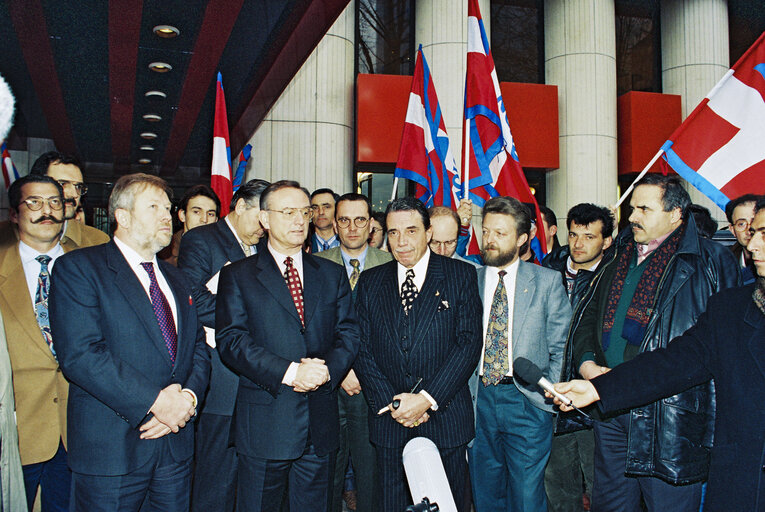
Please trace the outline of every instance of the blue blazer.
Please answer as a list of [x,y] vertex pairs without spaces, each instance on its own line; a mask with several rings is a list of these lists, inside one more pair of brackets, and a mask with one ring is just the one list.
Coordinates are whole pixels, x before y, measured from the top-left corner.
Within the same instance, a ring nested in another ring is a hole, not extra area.
[[[357,308],[362,335],[361,347],[355,367],[371,411],[369,415],[370,439],[376,445],[400,449],[412,437],[423,436],[432,439],[439,448],[457,447],[468,443],[474,436],[474,422],[468,380],[477,364],[482,344],[481,307],[475,269],[466,263],[431,253],[425,281],[408,316],[409,326],[402,309],[397,274],[397,262],[393,261],[364,271],[361,275],[358,287]],[[394,395],[411,390],[420,378],[423,378],[416,391],[425,390],[438,404],[438,410],[429,412],[430,420],[415,429],[405,428],[392,419],[390,414],[377,415],[378,410],[390,403]]]
[[[237,451],[248,456],[269,459],[296,459],[302,455],[309,435],[318,455],[325,455],[337,449],[339,429],[337,388],[352,364],[358,351],[359,330],[352,304],[351,292],[344,268],[330,261],[303,254],[303,280],[305,328],[301,323],[284,278],[269,251],[265,249],[250,257],[221,269],[216,308],[216,341],[221,360],[240,375],[234,422],[234,434]],[[331,380],[312,393],[299,393],[281,382],[290,364],[306,357],[323,359],[329,370]]]
[[639,354],[633,359],[592,380],[601,398],[599,405],[605,411],[627,409],[649,404],[663,397],[668,404],[673,404],[673,395],[714,378],[716,393],[716,409],[715,426],[705,505],[705,510],[722,510],[734,512],[765,511],[765,410],[758,399],[765,386],[765,316],[754,304],[752,297],[755,284],[738,288],[727,289],[710,297],[706,311],[686,333],[670,342],[667,347]]
[[[201,323],[206,327],[215,329],[215,311],[216,295],[209,291],[206,284],[227,262],[235,262],[245,258],[245,254],[225,220],[221,220],[215,223],[197,227],[184,234],[181,240],[178,258],[178,266],[188,277],[192,295]],[[226,416],[233,416],[239,378],[221,362],[217,351],[211,349],[211,371],[209,392],[200,407],[201,412]]]
[[173,383],[189,388],[201,399],[207,387],[210,367],[209,354],[184,275],[170,264],[159,261],[159,268],[172,290],[177,310],[178,347],[175,364],[171,361],[148,295],[115,243],[106,244],[67,253],[56,261],[52,276],[49,301],[51,326],[60,367],[70,383],[68,410],[68,461],[73,472],[109,476],[126,474],[144,465],[157,450],[167,443],[172,457],[179,462],[189,459],[193,454],[194,434],[192,425],[157,440],[141,440],[138,427],[152,417],[148,412],[161,390]]

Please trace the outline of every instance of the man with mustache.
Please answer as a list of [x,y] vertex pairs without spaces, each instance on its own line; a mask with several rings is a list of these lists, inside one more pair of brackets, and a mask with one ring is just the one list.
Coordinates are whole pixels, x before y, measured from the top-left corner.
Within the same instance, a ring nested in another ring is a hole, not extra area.
[[48,293],[50,286],[50,273],[58,258],[73,247],[63,247],[60,242],[64,220],[64,204],[63,189],[57,181],[47,176],[29,175],[16,180],[9,188],[10,218],[20,240],[0,250],[0,307],[4,320],[14,386],[20,452],[28,504],[31,510],[39,486],[41,490],[42,511],[57,511],[68,510],[71,475],[67,465],[66,438],[66,416],[68,384],[61,372],[56,357],[48,317]]
[[[64,249],[74,249],[102,244],[110,240],[109,235],[100,230],[76,221],[77,209],[81,207],[81,199],[87,192],[87,186],[84,182],[80,162],[73,156],[54,151],[50,151],[42,155],[35,161],[30,170],[30,175],[47,176],[57,181],[63,189],[65,209],[63,213],[64,221],[64,228],[60,243]],[[0,226],[0,248],[15,244],[18,240],[18,232],[12,222],[2,222]]]
[[[642,353],[666,347],[669,341],[691,327],[706,308],[709,296],[723,289],[739,285],[740,277],[733,255],[720,245],[698,235],[695,223],[688,211],[691,201],[678,178],[649,174],[635,188],[630,201],[630,227],[616,238],[614,257],[603,261],[590,289],[575,312],[569,342],[573,344],[573,363],[583,378],[589,380]],[[592,509],[602,511],[641,511],[641,495],[649,510],[674,511],[698,511],[701,499],[701,486],[707,475],[715,409],[712,383],[708,381],[666,399],[595,421],[595,449]]]

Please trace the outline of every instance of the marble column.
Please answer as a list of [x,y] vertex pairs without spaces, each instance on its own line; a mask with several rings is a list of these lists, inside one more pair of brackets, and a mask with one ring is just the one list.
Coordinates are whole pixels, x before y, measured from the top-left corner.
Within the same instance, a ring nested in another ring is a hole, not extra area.
[[614,0],[544,0],[545,65],[545,82],[558,87],[560,167],[546,175],[547,206],[554,210],[558,218],[559,237],[565,245],[566,235],[565,220],[568,209],[581,202],[589,202],[601,205],[613,205],[617,199],[617,129],[615,35],[615,21]]
[[[727,0],[661,0],[661,13],[662,87],[664,93],[681,95],[683,119],[690,114],[699,102],[706,96],[729,69],[729,41]],[[687,188],[693,202],[709,208],[714,219],[721,223],[727,224],[724,212],[704,195],[688,183]]]
[[309,190],[325,187],[329,187],[339,193],[351,192],[353,183],[354,90],[355,1],[351,1],[314,50],[269,112],[248,142],[253,145],[252,156],[247,166],[246,179],[260,178],[272,181],[283,179],[297,180]]

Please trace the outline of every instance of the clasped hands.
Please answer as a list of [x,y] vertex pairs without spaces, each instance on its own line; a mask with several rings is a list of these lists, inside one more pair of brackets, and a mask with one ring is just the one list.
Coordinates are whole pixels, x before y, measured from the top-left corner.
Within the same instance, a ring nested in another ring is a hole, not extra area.
[[316,390],[330,379],[329,371],[324,360],[316,358],[302,358],[293,381],[292,386],[294,391],[303,393]]
[[[414,428],[428,421],[429,417],[427,412],[431,407],[431,402],[420,393],[401,393],[394,396],[392,402],[386,407],[391,413],[391,417],[403,426],[409,428]],[[393,400],[399,400],[399,405],[397,408],[393,408]]]
[[183,391],[179,383],[174,383],[161,390],[149,411],[154,416],[138,428],[141,432],[140,439],[156,439],[164,436],[171,432],[177,433],[195,414],[194,400],[190,393]]

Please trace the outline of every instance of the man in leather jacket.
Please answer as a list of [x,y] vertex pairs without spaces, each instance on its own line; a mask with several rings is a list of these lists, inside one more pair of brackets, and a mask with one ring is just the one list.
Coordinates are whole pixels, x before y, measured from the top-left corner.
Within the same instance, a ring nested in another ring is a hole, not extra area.
[[[637,186],[631,197],[630,227],[616,238],[614,256],[603,263],[575,314],[570,333],[573,350],[573,364],[585,379],[593,378],[640,353],[666,346],[669,341],[693,325],[706,306],[709,296],[722,289],[740,285],[740,274],[730,252],[716,243],[698,236],[694,220],[686,213],[691,201],[678,178],[649,174]],[[595,468],[592,508],[599,511],[640,511],[641,494],[649,510],[673,511],[698,511],[701,498],[701,484],[707,475],[714,416],[714,389],[711,380],[668,398],[595,421]]]
[[[559,272],[574,310],[586,292],[602,261],[611,257],[612,235],[614,228],[614,219],[609,209],[588,203],[581,203],[570,209],[567,216],[568,245],[556,248],[543,260],[542,265]],[[583,483],[587,501],[592,493],[594,438],[591,426],[582,421],[578,412],[560,413],[556,417],[550,457],[545,472],[545,486],[549,512],[568,512],[581,511],[583,504]],[[572,343],[567,343],[564,356],[565,366],[569,372],[560,378],[567,380],[578,375],[572,368]]]

